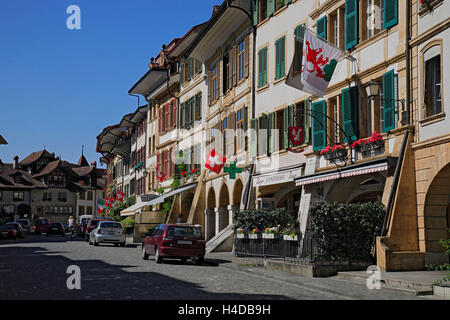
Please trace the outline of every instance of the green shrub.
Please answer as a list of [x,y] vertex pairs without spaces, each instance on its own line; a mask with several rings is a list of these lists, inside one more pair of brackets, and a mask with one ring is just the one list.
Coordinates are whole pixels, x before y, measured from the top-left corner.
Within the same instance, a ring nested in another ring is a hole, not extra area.
[[350,260],[355,259],[360,260],[373,259],[372,250],[375,244],[376,236],[380,234],[385,213],[383,204],[379,203],[355,203],[351,204],[320,202],[312,203],[311,210],[311,226],[317,248],[315,257],[329,260],[346,259]]
[[239,228],[246,230],[250,230],[256,228],[260,230],[263,230],[268,227],[275,227],[279,226],[277,230],[283,230],[289,227],[293,226],[298,230],[298,224],[296,220],[296,214],[292,212],[288,212],[285,208],[278,208],[271,210],[265,209],[247,210],[241,211],[234,214],[234,229],[236,230]]

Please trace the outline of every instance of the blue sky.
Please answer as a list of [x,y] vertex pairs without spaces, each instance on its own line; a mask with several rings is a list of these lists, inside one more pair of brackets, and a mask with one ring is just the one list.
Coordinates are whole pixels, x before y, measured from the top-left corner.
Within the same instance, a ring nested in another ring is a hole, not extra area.
[[[7,141],[9,145],[0,145],[0,160],[10,163],[15,155],[22,159],[31,153],[45,148],[68,161],[77,162],[81,152],[81,145],[85,146],[85,155],[88,161],[99,160],[99,154],[95,152],[96,138],[104,127],[117,123],[124,114],[134,111],[137,106],[137,98],[128,96],[128,90],[148,69],[148,61],[159,53],[162,44],[167,44],[174,38],[182,37],[191,27],[206,21],[211,17],[213,5],[220,4],[222,0],[200,0],[194,1],[172,0],[166,8],[167,2],[148,0],[110,1],[104,0],[67,1],[62,0],[16,0],[2,1],[0,13],[0,133]],[[71,5],[78,5],[81,10],[81,30],[70,30],[65,26],[68,15],[65,10]]]

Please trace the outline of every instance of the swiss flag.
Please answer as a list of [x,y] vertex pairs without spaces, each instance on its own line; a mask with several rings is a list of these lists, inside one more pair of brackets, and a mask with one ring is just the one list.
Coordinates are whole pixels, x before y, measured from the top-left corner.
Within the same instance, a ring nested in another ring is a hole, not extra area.
[[289,135],[291,143],[296,146],[299,145],[301,145],[303,142],[303,128],[299,127],[289,127]]
[[206,161],[205,166],[205,167],[214,172],[218,174],[219,174],[224,166],[226,161],[226,157],[221,156],[217,154],[216,155],[215,149],[212,149]]
[[157,168],[156,172],[158,180],[162,183],[164,180],[166,176],[164,173],[159,170],[159,168]]
[[124,193],[119,190],[117,190],[116,200],[120,202],[122,202],[124,199],[125,193]]

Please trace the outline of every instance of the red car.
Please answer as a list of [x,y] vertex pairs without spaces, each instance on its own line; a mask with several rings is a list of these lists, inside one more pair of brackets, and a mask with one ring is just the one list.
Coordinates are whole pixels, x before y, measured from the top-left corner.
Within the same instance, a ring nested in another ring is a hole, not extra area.
[[111,219],[109,218],[90,218],[86,226],[84,234],[85,234],[85,241],[87,242],[89,241],[90,233],[93,229],[95,229],[100,221],[111,221]]
[[200,227],[195,226],[188,224],[161,224],[153,229],[151,233],[146,234],[142,248],[142,259],[147,260],[150,255],[154,255],[156,263],[161,263],[164,258],[170,258],[181,259],[183,262],[190,258],[195,260],[197,264],[201,265],[204,261],[205,249],[205,241],[201,233]]
[[14,225],[8,224],[4,225],[1,225],[0,228],[0,238],[11,238],[16,239],[17,237],[17,231]]
[[50,220],[46,218],[42,218],[38,220],[37,220],[34,227],[33,228],[33,233],[38,235],[44,233],[46,233],[50,226]]

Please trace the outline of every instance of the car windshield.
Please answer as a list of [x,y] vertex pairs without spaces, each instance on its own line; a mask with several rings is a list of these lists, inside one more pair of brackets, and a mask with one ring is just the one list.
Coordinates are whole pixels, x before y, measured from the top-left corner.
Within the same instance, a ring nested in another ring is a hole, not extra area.
[[181,226],[170,226],[167,232],[167,236],[184,237],[193,237],[200,238],[201,236],[200,229],[195,227]]
[[91,226],[97,226],[98,224],[101,220],[91,220],[90,223]]
[[122,226],[120,223],[115,222],[102,222],[100,225],[101,228],[120,228],[121,230]]
[[7,230],[14,229],[14,226],[12,225],[2,225],[1,227],[0,225],[0,230]]

